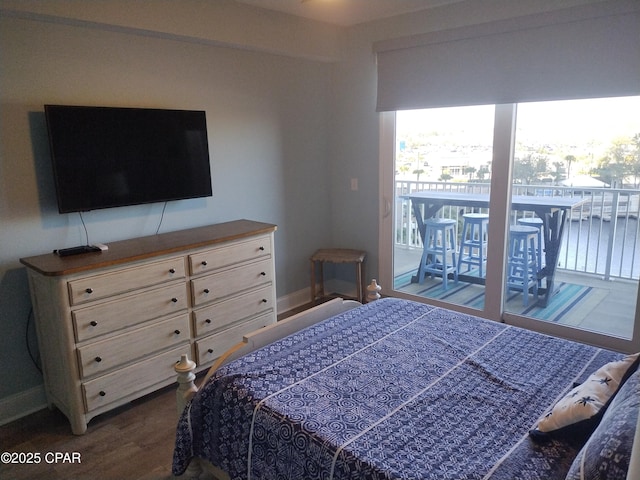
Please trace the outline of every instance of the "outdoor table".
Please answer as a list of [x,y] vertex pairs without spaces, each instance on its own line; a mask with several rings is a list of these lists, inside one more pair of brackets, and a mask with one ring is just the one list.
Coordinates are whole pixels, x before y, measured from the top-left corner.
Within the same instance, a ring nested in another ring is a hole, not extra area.
[[[538,305],[546,307],[554,290],[554,279],[565,223],[571,209],[577,207],[586,202],[587,199],[576,197],[515,195],[511,200],[511,209],[522,211],[533,211],[543,222],[544,252],[545,266],[538,271],[538,279],[546,279],[546,288],[539,289],[539,294]],[[425,242],[425,220],[435,217],[438,211],[445,205],[478,208],[489,208],[489,193],[465,193],[446,191],[433,191],[427,190],[401,196],[410,200],[424,246]],[[477,277],[458,275],[466,281],[484,284],[484,280]],[[421,212],[420,206],[424,206],[424,213]]]

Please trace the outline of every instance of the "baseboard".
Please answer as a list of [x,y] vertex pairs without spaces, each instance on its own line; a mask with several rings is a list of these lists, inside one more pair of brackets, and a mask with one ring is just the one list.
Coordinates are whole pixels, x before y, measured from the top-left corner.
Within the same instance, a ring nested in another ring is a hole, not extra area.
[[355,285],[351,282],[345,281],[338,279],[329,279],[325,284],[325,292],[328,294],[335,294],[340,296],[344,296],[353,298],[357,298],[357,290]]
[[[277,313],[282,314],[306,304],[310,302],[310,295],[311,297],[310,286],[287,295],[277,298]],[[335,279],[330,279],[325,283],[324,288],[325,294],[332,294],[336,292],[342,292],[344,295],[355,298],[357,294],[355,286],[351,283]],[[316,288],[316,292],[320,292],[320,287],[319,284]]]
[[44,385],[39,385],[0,400],[0,425],[4,425],[18,419],[43,409],[47,408],[47,403]]
[[286,313],[288,311],[301,306],[310,302],[310,288],[305,288],[286,295],[282,297],[278,297],[277,302],[277,310],[278,314]]

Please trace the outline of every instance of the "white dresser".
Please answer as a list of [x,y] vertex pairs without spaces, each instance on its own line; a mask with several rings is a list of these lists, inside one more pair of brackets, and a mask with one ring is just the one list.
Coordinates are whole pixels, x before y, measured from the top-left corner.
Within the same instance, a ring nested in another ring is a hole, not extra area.
[[198,363],[199,371],[207,367],[230,347],[241,341],[243,335],[276,321],[275,267],[273,249],[275,225],[245,220],[237,221],[110,243],[108,251],[65,257],[49,254],[21,259],[28,272],[46,392],[49,404],[58,408],[70,419],[73,433],[82,434],[93,417],[174,382],[175,374],[173,366],[185,352]]

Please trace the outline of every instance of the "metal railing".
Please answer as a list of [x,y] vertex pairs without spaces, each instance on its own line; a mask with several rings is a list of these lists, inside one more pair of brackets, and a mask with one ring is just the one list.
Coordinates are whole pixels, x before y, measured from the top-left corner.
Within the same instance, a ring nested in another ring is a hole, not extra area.
[[[540,185],[513,185],[513,195],[536,195],[581,197],[587,201],[570,211],[559,255],[558,269],[594,275],[608,280],[614,278],[638,280],[640,276],[640,189],[587,188]],[[395,246],[422,248],[421,239],[409,200],[401,197],[414,192],[428,190],[440,190],[464,193],[488,193],[491,186],[487,183],[459,183],[397,180],[396,184],[395,217]],[[461,227],[463,215],[472,209],[446,206],[439,211],[438,215],[456,219]],[[515,224],[516,218],[535,216],[533,212],[511,210],[511,222]]]

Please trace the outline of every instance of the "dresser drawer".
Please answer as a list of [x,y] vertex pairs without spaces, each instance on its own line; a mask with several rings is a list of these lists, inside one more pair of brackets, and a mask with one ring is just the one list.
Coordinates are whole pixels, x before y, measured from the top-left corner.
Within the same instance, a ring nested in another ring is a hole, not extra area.
[[163,287],[146,292],[142,295],[132,295],[75,310],[72,314],[74,325],[76,340],[80,342],[152,319],[164,316],[179,314],[187,309],[187,290],[185,282]]
[[266,286],[210,305],[193,311],[194,318],[195,336],[213,332],[244,319],[268,310],[275,311],[276,306],[272,304],[273,286],[270,284]]
[[185,278],[185,270],[184,257],[176,257],[174,258],[130,268],[118,270],[117,272],[103,274],[79,279],[68,282],[70,304],[75,305],[99,299],[142,288],[159,284],[173,280]]
[[193,305],[198,306],[236,293],[263,284],[273,282],[274,278],[272,267],[272,262],[269,258],[264,260],[214,274],[201,277],[191,281],[191,287],[193,299]]
[[232,245],[224,246],[190,255],[188,260],[190,271],[192,275],[209,272],[224,267],[233,265],[239,263],[254,260],[271,255],[272,251],[270,236],[262,236],[246,241],[236,242]]
[[182,342],[189,341],[190,336],[189,323],[189,316],[186,314],[166,320],[98,342],[78,348],[78,355],[81,373],[81,377],[88,377],[111,370],[116,367]]
[[183,354],[192,354],[188,343],[179,347],[141,361],[122,369],[86,382],[82,383],[86,412],[90,412],[96,409],[159,383],[175,377],[174,366]]
[[230,328],[216,334],[201,339],[196,342],[197,365],[203,365],[211,362],[219,357],[236,344],[242,341],[243,336],[270,324],[274,323],[274,314],[270,313],[258,317],[246,322]]

